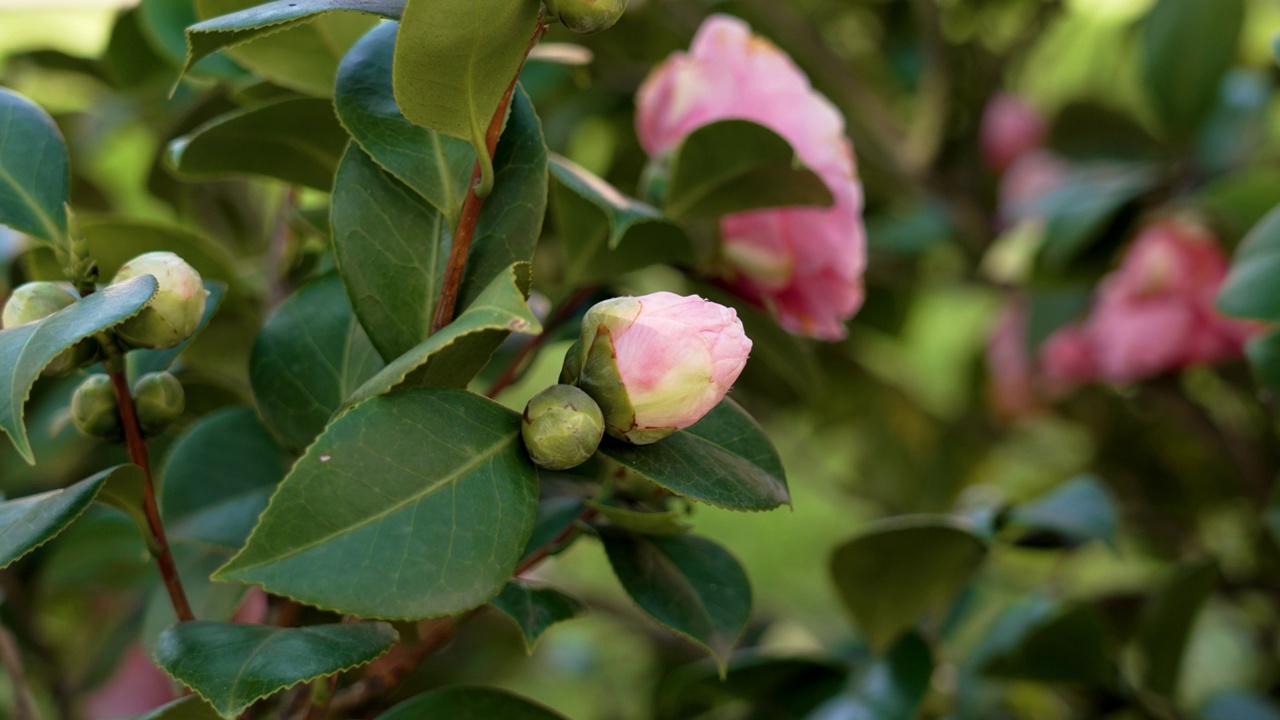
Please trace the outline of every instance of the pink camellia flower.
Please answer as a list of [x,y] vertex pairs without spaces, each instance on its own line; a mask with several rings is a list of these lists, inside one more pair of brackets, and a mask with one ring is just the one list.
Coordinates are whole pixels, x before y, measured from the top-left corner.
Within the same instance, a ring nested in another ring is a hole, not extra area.
[[984,110],[980,128],[980,141],[982,156],[988,167],[997,172],[1004,172],[1020,158],[1043,145],[1047,134],[1046,124],[1038,112],[1018,96],[1008,93],[999,93],[991,98]]
[[1100,377],[1113,383],[1131,382],[1190,365],[1221,362],[1241,356],[1244,343],[1255,329],[1253,324],[1224,317],[1214,308],[1214,299],[1227,274],[1229,262],[1210,230],[1199,224],[1182,218],[1156,222],[1141,231],[1118,269],[1104,280],[1086,326],[1093,344]]
[[172,680],[154,664],[140,643],[127,650],[114,674],[86,698],[84,716],[89,720],[113,720],[138,716],[177,698]]
[[665,291],[639,297],[621,297],[599,303],[585,313],[579,344],[567,355],[562,382],[577,384],[600,405],[608,434],[635,444],[648,444],[697,422],[721,401],[745,366],[752,344],[734,310],[695,296],[682,297]]
[[1078,387],[1095,380],[1097,376],[1091,341],[1080,325],[1072,325],[1059,329],[1042,344],[1033,360],[1030,354],[1029,341],[1027,336],[1029,316],[1024,305],[1016,301],[1010,303],[997,323],[988,343],[987,360],[992,379],[991,402],[997,413],[1005,417],[1022,417],[1044,409],[1047,401],[1062,398]]
[[767,308],[788,332],[828,340],[842,339],[846,333],[843,323],[863,304],[862,276],[866,262],[866,238],[862,220],[863,198],[851,144],[844,133],[844,121],[837,109],[814,89],[791,59],[766,40],[753,34],[743,21],[724,15],[713,15],[704,22],[687,53],[677,53],[653,71],[637,94],[637,133],[647,153],[658,158],[674,149],[690,132],[709,123],[730,119],[747,120],[766,126],[789,141],[802,161],[822,177],[835,200],[831,207],[770,209],[728,215],[721,220],[727,286],[746,299]]

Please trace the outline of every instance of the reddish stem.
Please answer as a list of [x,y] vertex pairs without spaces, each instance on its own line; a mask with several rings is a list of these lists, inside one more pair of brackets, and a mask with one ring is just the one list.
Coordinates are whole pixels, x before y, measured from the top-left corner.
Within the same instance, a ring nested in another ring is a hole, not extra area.
[[144,511],[152,537],[150,545],[154,547],[154,555],[175,612],[180,621],[190,621],[195,619],[183,588],[167,539],[159,512],[146,442],[141,431],[130,390],[124,373],[108,364],[108,373],[114,388],[126,442],[131,461],[142,469],[144,477]]
[[[444,278],[432,325],[432,333],[436,332],[452,321],[469,251],[484,201],[475,191],[481,175],[481,164],[477,159],[466,195],[448,259]],[[489,158],[494,156],[506,116],[519,76],[518,68],[496,110],[487,129],[485,141]],[[525,53],[525,59],[546,31],[541,13]]]

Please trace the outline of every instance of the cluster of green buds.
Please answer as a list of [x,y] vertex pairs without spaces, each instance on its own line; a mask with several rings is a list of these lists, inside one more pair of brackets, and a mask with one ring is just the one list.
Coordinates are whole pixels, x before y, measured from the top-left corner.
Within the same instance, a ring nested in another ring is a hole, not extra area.
[[545,0],[545,5],[550,16],[556,18],[568,29],[579,34],[592,34],[611,28],[622,16],[627,6],[627,0]]
[[[166,431],[182,414],[185,408],[185,393],[179,380],[168,372],[155,372],[144,375],[135,382],[131,391],[136,416],[144,437],[155,437]],[[78,429],[87,435],[116,442],[123,438],[123,429],[118,400],[110,376],[97,373],[85,379],[75,391],[71,405],[72,420]]]

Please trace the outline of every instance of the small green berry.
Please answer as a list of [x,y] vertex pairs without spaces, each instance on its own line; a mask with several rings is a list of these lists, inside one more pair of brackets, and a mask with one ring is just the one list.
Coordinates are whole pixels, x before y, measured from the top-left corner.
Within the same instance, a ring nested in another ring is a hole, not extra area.
[[133,394],[135,409],[139,424],[145,436],[152,437],[162,434],[169,426],[181,416],[185,408],[185,393],[179,380],[168,372],[155,372],[142,376],[133,386]]
[[530,400],[523,414],[522,435],[528,452],[537,466],[553,470],[562,470],[578,466],[590,458],[595,452],[604,434],[604,420],[600,409],[593,399],[578,388],[568,385],[554,385],[544,390]]
[[98,374],[86,378],[76,390],[71,400],[71,414],[74,423],[79,430],[89,436],[111,440],[118,440],[121,436],[121,424],[116,396],[110,378],[106,375]]

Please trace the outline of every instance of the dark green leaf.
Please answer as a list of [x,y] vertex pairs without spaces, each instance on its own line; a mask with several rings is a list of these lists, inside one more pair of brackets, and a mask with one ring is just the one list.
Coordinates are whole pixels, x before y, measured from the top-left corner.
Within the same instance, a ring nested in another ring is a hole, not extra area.
[[672,492],[683,497],[732,510],[768,510],[791,502],[784,469],[773,445],[755,420],[733,401],[726,399],[694,425],[652,445],[636,446],[606,437],[600,448],[600,452]]
[[1108,654],[1104,627],[1098,613],[1087,605],[1063,610],[1029,626],[1013,646],[1001,653],[996,653],[986,665],[985,671],[994,676],[1042,682],[1091,682],[1108,686],[1113,683],[1114,668]]
[[188,538],[235,549],[241,547],[275,487],[288,471],[293,459],[277,445],[249,408],[228,408],[203,417],[184,432],[172,445],[164,465],[161,510],[170,536]]
[[1145,613],[1139,633],[1139,646],[1145,660],[1143,679],[1145,688],[1166,697],[1174,697],[1186,649],[1195,620],[1213,592],[1218,580],[1218,568],[1214,561],[1180,567],[1162,592],[1152,600]]
[[1196,716],[1197,720],[1280,720],[1280,707],[1265,697],[1247,690],[1227,690],[1216,694],[1203,705]]
[[1231,270],[1219,293],[1217,301],[1218,308],[1228,315],[1266,320],[1280,321],[1280,206],[1276,206],[1251,230],[1236,252]]
[[[404,6],[404,0],[277,0],[272,2],[256,5],[216,17],[211,17],[222,4],[201,5],[207,20],[189,26],[186,31],[187,57],[184,70],[208,55],[223,49],[237,46],[260,36],[274,34],[304,25],[316,19],[319,15],[335,11],[355,11],[388,18],[398,18]],[[299,60],[313,60],[305,51],[310,45],[325,38],[327,33],[323,29],[311,29],[316,39],[297,48]],[[244,1],[230,4],[244,8]],[[248,58],[260,60],[251,51]]]
[[537,472],[522,448],[518,415],[484,398],[451,388],[414,388],[375,398],[340,415],[306,452],[280,486],[244,550],[216,574],[216,578],[261,584],[267,591],[338,612],[389,619],[411,619],[449,615],[481,605],[498,593],[511,575],[528,538],[537,510]]
[[[170,537],[171,551],[194,615],[205,620],[228,620],[232,618],[250,589],[243,584],[211,581],[210,576],[233,556],[235,549],[181,536]],[[178,621],[169,594],[156,577],[144,616],[141,636],[145,646],[152,647],[163,632]]]
[[53,120],[43,109],[21,95],[0,87],[0,222],[56,246],[64,245],[67,221],[64,205],[68,199],[69,165],[67,149],[60,132]]
[[864,670],[852,690],[854,702],[868,713],[867,717],[877,720],[912,720],[918,716],[918,709],[928,690],[933,673],[934,665],[930,648],[918,634],[913,633],[901,638],[885,658],[879,659]]
[[334,102],[340,120],[363,150],[382,167],[418,193],[447,218],[447,226],[451,228],[456,225],[475,162],[475,152],[469,142],[441,134],[409,122],[399,110],[392,88],[392,68],[398,24],[389,22],[377,26],[349,50],[338,69]]
[[1037,261],[1041,268],[1055,274],[1060,274],[1091,247],[1120,212],[1153,187],[1158,178],[1148,167],[1139,165],[1123,165],[1110,163],[1086,167],[1073,171],[1061,185],[1035,202],[1035,211],[1045,219],[1045,236]]
[[56,536],[79,517],[86,510],[108,481],[127,482],[134,479],[141,480],[141,470],[135,465],[121,465],[101,472],[70,487],[0,503],[0,569],[7,566]]
[[605,280],[636,269],[663,263],[690,265],[694,262],[691,241],[680,227],[666,220],[658,210],[622,194],[603,180],[564,158],[552,156],[551,173],[556,180],[553,194],[560,240],[565,250],[565,284],[575,286]]
[[377,718],[377,720],[420,720],[424,718],[439,718],[443,720],[565,720],[563,716],[539,705],[503,690],[479,687],[451,686],[421,694],[397,705]]
[[752,595],[748,578],[735,557],[722,547],[707,539],[690,535],[667,537],[637,536],[614,531],[603,531],[600,536],[615,574],[627,592],[640,608],[656,621],[707,649],[723,672],[735,645],[750,619]]
[[877,652],[885,652],[907,631],[914,626],[928,613],[951,601],[968,582],[985,558],[987,546],[984,540],[947,517],[915,516],[881,522],[858,537],[836,549],[831,559],[831,570],[840,597],[853,616],[869,645]]
[[212,706],[197,696],[192,695],[173,701],[136,718],[136,720],[216,720],[220,717]]
[[175,252],[200,273],[203,279],[225,282],[234,287],[238,286],[237,258],[222,245],[206,236],[179,225],[146,220],[118,218],[103,218],[82,221],[82,230],[89,245],[90,254],[98,264],[102,279],[110,280],[124,263],[142,253],[164,250]]
[[117,15],[107,46],[100,59],[104,74],[116,89],[133,88],[151,81],[168,81],[169,68],[164,59],[152,48],[143,31],[141,20],[141,11],[136,7]]
[[183,177],[203,179],[247,175],[261,175],[325,191],[331,190],[339,159],[348,141],[348,136],[335,117],[330,101],[317,98],[293,98],[232,112],[218,117],[170,143],[167,156],[170,166]]
[[1256,376],[1260,384],[1275,393],[1280,393],[1280,330],[1273,331],[1258,335],[1249,340],[1245,348],[1246,355],[1252,365]]
[[597,514],[608,520],[610,525],[636,534],[653,535],[677,535],[686,532],[690,527],[684,520],[688,514],[679,510],[659,511],[640,511],[587,499],[586,504],[595,510]]
[[1010,513],[1010,519],[1016,526],[1034,533],[1050,533],[1064,543],[1072,546],[1099,539],[1115,549],[1118,515],[1114,501],[1102,480],[1094,476],[1080,476],[1070,480],[1033,502],[1013,508]]
[[850,670],[837,662],[800,657],[765,657],[749,649],[736,652],[723,678],[713,663],[692,663],[676,669],[661,679],[655,703],[655,718],[688,718],[703,717],[716,708],[732,703],[748,703],[753,711],[748,717],[760,720],[800,720],[807,717],[826,717],[809,714],[824,701],[839,692],[846,682]]
[[585,607],[574,598],[550,588],[536,588],[519,581],[510,581],[504,588],[489,604],[512,619],[521,630],[527,651],[531,653],[539,637],[554,624],[578,617],[585,613]]
[[386,623],[355,623],[290,628],[197,621],[178,624],[161,634],[154,651],[155,661],[162,669],[210,703],[222,718],[235,718],[252,703],[302,682],[344,671],[367,663],[386,652],[397,640],[397,633]]
[[0,377],[7,377],[7,391],[0,395],[0,428],[6,432],[21,455],[31,464],[35,462],[23,419],[23,409],[32,387],[44,368],[60,354],[88,336],[112,327],[136,314],[158,290],[156,280],[148,274],[116,285],[109,286],[38,322],[0,331]]
[[1190,135],[1198,126],[1212,106],[1222,77],[1235,60],[1244,17],[1244,0],[1159,0],[1143,22],[1140,61],[1143,87],[1160,122],[1172,135],[1183,137]]
[[538,23],[541,4],[538,0],[477,0],[441,3],[434,0],[409,0],[403,12],[393,67],[394,95],[405,116],[413,123],[471,143],[480,158],[483,171],[480,193],[484,197],[494,185],[494,172],[485,143],[485,133],[500,104],[501,99],[517,75]]
[[576,523],[585,506],[581,499],[571,496],[553,496],[542,499],[539,504],[533,529],[522,556],[523,560],[540,551]]
[[527,305],[520,275],[528,273],[515,266],[508,275],[495,278],[488,289],[456,320],[394,360],[352,393],[346,403],[349,407],[402,386],[440,386],[465,387],[486,364],[495,350],[511,332],[541,333],[541,325]]
[[254,345],[250,362],[250,378],[258,408],[268,428],[290,449],[299,450],[307,446],[321,431],[331,416],[355,389],[383,368],[383,363],[352,312],[341,282],[336,273],[329,273],[306,284],[286,300],[267,321]]
[[[141,29],[155,51],[173,67],[182,67],[187,53],[184,31],[198,20],[195,9],[195,0],[142,0],[137,7]],[[226,57],[212,57],[188,64],[183,71],[221,79],[234,79],[246,77],[246,71]]]
[[670,216],[681,219],[718,216],[730,213],[756,209],[789,206],[829,206],[832,202],[832,195],[821,178],[802,164],[789,142],[766,127],[745,120],[725,120],[702,126],[688,135],[673,152],[670,162],[670,176],[666,190],[664,208]]

